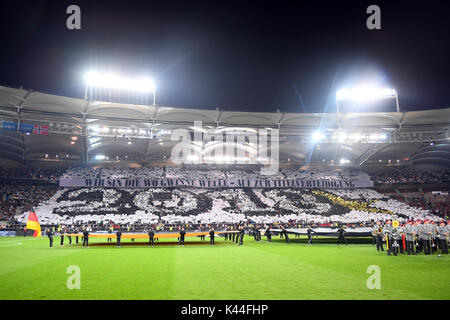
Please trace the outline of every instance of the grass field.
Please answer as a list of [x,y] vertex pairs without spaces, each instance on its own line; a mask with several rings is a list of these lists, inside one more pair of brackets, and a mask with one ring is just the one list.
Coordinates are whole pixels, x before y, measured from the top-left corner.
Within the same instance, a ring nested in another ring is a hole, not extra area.
[[[59,238],[55,236],[55,248],[49,249],[47,238],[0,238],[0,299],[162,299],[166,300],[179,299],[268,299],[272,300],[315,299],[450,299],[450,256],[388,256],[384,253],[379,253],[369,244],[356,244],[339,247],[331,243],[317,243],[309,247],[305,245],[305,240],[292,239],[291,244],[287,245],[276,237],[273,243],[256,242],[247,236],[242,248],[218,238],[215,248],[190,237],[185,247],[178,247],[171,238],[149,249],[146,245],[130,245],[130,239],[124,239],[122,248],[95,244],[105,243],[105,239],[90,239],[90,249],[84,249],[76,245],[59,247]],[[81,271],[81,289],[70,290],[65,286],[69,275],[66,271],[69,265],[78,265]],[[366,269],[371,265],[379,266],[381,273],[381,289],[367,289],[366,282],[369,276]]]

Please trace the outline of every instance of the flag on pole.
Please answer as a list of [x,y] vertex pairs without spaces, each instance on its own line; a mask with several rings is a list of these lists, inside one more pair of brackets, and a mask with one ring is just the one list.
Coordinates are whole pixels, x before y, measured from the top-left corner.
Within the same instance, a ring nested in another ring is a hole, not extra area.
[[4,130],[13,131],[17,131],[17,123],[13,122],[5,121],[3,121],[3,124],[2,129]]
[[402,236],[403,249],[406,250],[405,236],[403,233]]
[[29,214],[27,223],[26,228],[31,230],[35,230],[34,234],[32,235],[35,237],[40,237],[41,235],[41,228],[37,218],[36,213],[32,212],[29,213]]
[[25,133],[32,133],[34,126],[33,124],[21,123],[20,128],[20,132]]
[[44,125],[36,124],[34,125],[33,134],[48,134],[49,127],[48,125]]

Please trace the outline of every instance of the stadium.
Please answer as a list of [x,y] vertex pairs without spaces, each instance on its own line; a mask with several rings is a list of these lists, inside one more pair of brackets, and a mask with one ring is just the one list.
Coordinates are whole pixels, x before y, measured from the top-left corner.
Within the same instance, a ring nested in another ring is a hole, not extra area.
[[[398,220],[402,227],[410,220],[448,221],[449,179],[448,171],[450,146],[448,128],[450,109],[411,112],[323,114],[263,113],[232,112],[122,104],[70,98],[35,92],[2,87],[0,92],[3,127],[1,133],[2,155],[2,187],[7,196],[2,233],[13,233],[20,239],[3,241],[4,250],[20,255],[16,245],[27,250],[48,250],[48,239],[44,237],[35,241],[24,241],[23,237],[30,211],[36,214],[42,230],[51,229],[55,234],[56,254],[69,255],[82,264],[92,251],[101,251],[100,256],[111,255],[110,251],[116,249],[116,231],[122,230],[124,248],[127,252],[122,267],[126,268],[131,259],[147,248],[147,231],[154,227],[157,236],[158,256],[177,249],[180,227],[185,227],[187,232],[186,244],[209,260],[209,230],[215,227],[218,247],[212,254],[220,267],[228,257],[252,255],[250,260],[261,259],[267,263],[261,254],[282,255],[286,259],[316,250],[313,254],[352,255],[390,266],[392,258],[375,250],[372,243],[372,231],[378,221]],[[215,128],[213,136],[232,132],[237,139],[243,136],[243,142],[235,142],[231,147],[235,156],[223,157],[230,143],[223,139],[211,140],[198,149],[198,141],[193,140],[186,150],[192,151],[182,164],[173,164],[171,152],[179,141],[171,137],[176,130],[183,129],[193,136],[198,128],[193,125],[201,120],[204,128]],[[277,174],[261,175],[261,167],[267,166],[248,137],[262,129],[266,131],[275,130],[279,132],[279,168]],[[449,260],[440,254],[437,241],[435,256],[401,257],[400,264],[422,264],[426,258],[437,268],[447,267]],[[245,226],[244,244],[254,252],[240,253],[223,231],[240,232],[239,226]],[[68,235],[78,238],[86,225],[91,231],[91,252],[78,252],[84,248],[79,241],[68,244]],[[448,299],[447,282],[439,281],[433,289],[426,298]],[[337,230],[344,224],[347,236],[354,249],[336,247]],[[254,287],[255,296],[224,296],[228,298],[276,298],[271,291],[268,296]],[[308,227],[315,231],[313,242],[318,248],[306,246]],[[20,298],[19,292],[3,290],[3,298]],[[284,228],[292,240],[287,247],[281,233]],[[267,243],[266,228],[272,227],[273,243]],[[285,261],[288,275],[298,261]],[[140,179],[151,181],[148,185],[126,184]],[[193,289],[192,295],[183,298],[206,298]],[[365,285],[365,270],[361,270],[359,285]],[[54,252],[44,254],[42,264],[53,257]],[[20,290],[13,278],[5,282]],[[333,181],[351,181],[351,184],[332,184]],[[275,184],[257,183],[261,181],[279,181]],[[59,243],[60,234],[65,238],[63,247]],[[176,184],[188,180],[195,180],[192,184]],[[156,298],[173,298],[163,293]],[[293,293],[290,299],[304,298]],[[110,181],[125,181],[118,186]],[[27,230],[27,235],[32,237],[34,230]],[[251,184],[234,183],[238,179]],[[368,298],[378,298],[369,291]],[[322,185],[313,181],[330,181]],[[91,298],[89,292],[80,298]],[[201,234],[208,235],[207,240],[201,238]],[[352,297],[343,293],[342,298]],[[78,298],[71,294],[67,298]]]
[[[77,77],[81,94],[73,95],[67,83],[64,90],[56,90],[55,75],[63,70],[41,70],[37,83],[46,83],[50,89],[33,90],[0,81],[0,300],[421,300],[448,300],[450,296],[450,259],[448,254],[450,223],[450,108],[426,105],[411,107],[399,103],[402,92],[389,82],[354,81],[352,85],[332,86],[330,108],[304,109],[268,107],[261,111],[247,107],[193,107],[193,102],[210,96],[200,75],[198,95],[163,91],[159,97],[159,83],[132,71],[120,76],[103,68],[94,68]],[[23,81],[34,78],[32,70],[26,70]]]

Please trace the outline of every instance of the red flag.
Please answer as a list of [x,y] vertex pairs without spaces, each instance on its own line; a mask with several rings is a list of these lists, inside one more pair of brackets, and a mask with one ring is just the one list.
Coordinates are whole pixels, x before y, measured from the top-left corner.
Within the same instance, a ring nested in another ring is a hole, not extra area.
[[48,134],[49,127],[48,125],[44,125],[36,124],[35,126],[34,124],[33,134],[41,134],[45,135]]
[[406,250],[405,237],[404,233],[403,235],[402,233],[402,239],[403,249]]

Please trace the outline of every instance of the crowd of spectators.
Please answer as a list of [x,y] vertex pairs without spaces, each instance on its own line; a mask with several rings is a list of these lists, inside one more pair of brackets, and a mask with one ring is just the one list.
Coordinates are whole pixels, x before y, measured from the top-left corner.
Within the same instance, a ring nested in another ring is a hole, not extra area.
[[22,182],[0,181],[0,221],[6,221],[10,222],[14,221],[14,216],[26,212],[30,211],[39,206],[44,201],[50,198],[56,191],[56,187],[43,186],[39,186]]
[[374,190],[370,189],[325,189],[325,191],[341,197],[346,199],[357,200],[365,200],[365,201],[381,199],[386,198],[384,195]]
[[411,184],[420,183],[433,183],[442,181],[450,179],[450,171],[433,172],[423,172],[422,173],[416,172],[407,172],[403,173],[399,172],[398,173],[380,174],[372,174],[371,179],[377,184],[400,184],[413,183]]
[[129,168],[72,168],[63,173],[61,178],[72,179],[82,178],[85,179],[138,179],[172,178],[187,179],[277,179],[297,179],[334,181],[341,180],[355,180],[370,181],[369,175],[362,171],[354,169],[341,170],[321,169],[308,170],[294,169],[281,169],[276,175],[262,175],[259,170],[225,170],[213,169],[209,170],[187,169],[179,166],[177,167],[151,167]]
[[427,200],[423,198],[414,198],[416,199],[411,199],[407,202],[411,205],[414,206],[423,210],[426,210],[439,217],[446,220],[449,220],[450,216],[450,202],[446,201],[442,201],[434,202]]
[[[15,220],[24,224],[28,211],[34,209],[43,224],[54,224],[65,223],[69,224],[92,223],[97,225],[112,221],[120,225],[140,224],[144,225],[160,223],[164,225],[201,224],[233,224],[251,221],[256,224],[292,223],[324,225],[333,224],[368,224],[374,221],[391,219],[393,214],[398,215],[400,221],[411,219],[448,219],[449,211],[449,204],[445,202],[429,203],[424,200],[410,205],[370,189],[326,189],[319,192],[308,189],[274,188],[269,189],[247,188],[224,188],[220,189],[182,188],[58,188],[54,186],[37,185],[22,179],[53,180],[60,175],[64,178],[102,178],[123,179],[152,178],[231,179],[241,178],[254,179],[315,179],[334,180],[348,179],[369,180],[369,175],[359,170],[333,170],[329,169],[305,170],[284,169],[274,176],[262,176],[258,170],[240,171],[216,169],[212,170],[188,169],[180,167],[100,168],[84,168],[78,167],[64,171],[46,171],[22,169],[0,169],[0,174],[7,178],[0,180],[0,220]],[[399,183],[394,181],[436,181],[448,177],[448,173],[436,174],[437,173],[392,175],[388,177],[371,176],[373,180],[385,183]]]
[[369,175],[365,172],[358,169],[333,170],[326,168],[317,168],[309,170],[295,169],[281,169],[277,174],[269,176],[261,174],[259,170],[208,169],[206,166],[203,170],[195,169],[188,169],[181,166],[176,167],[156,167],[122,168],[118,167],[110,168],[75,167],[66,170],[62,169],[44,170],[39,169],[17,168],[0,168],[0,178],[13,178],[56,181],[60,178],[134,179],[143,178],[174,178],[197,179],[235,179],[239,178],[254,179],[301,179],[314,180],[318,179],[331,181],[338,180],[354,180],[373,181],[378,184],[432,183],[450,179],[450,171],[432,172],[403,172],[380,174],[381,173]]
[[20,168],[0,168],[0,179],[3,178],[29,179],[38,180],[47,180],[54,181],[58,180],[61,175],[65,170],[61,169],[49,170],[34,169]]

